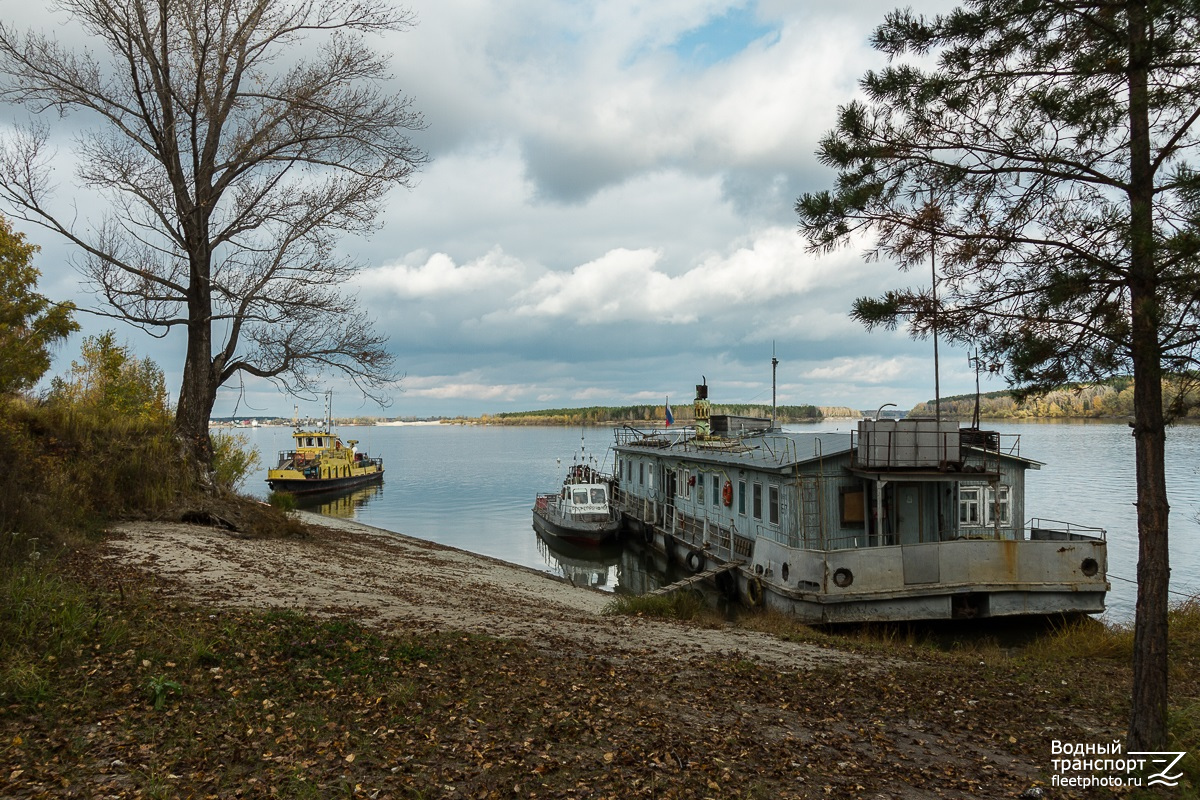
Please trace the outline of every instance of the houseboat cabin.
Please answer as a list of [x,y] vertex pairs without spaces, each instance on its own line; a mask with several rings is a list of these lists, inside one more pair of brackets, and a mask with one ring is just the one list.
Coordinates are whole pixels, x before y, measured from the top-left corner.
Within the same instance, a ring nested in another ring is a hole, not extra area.
[[861,420],[853,434],[782,433],[767,420],[710,416],[706,386],[698,386],[695,430],[642,432],[627,427],[617,430],[615,453],[616,503],[627,526],[651,546],[696,571],[737,561],[735,589],[750,604],[763,604],[811,622],[880,621],[1102,612],[1107,588],[1104,530],[1025,518],[1025,475],[1042,464],[1019,454],[1019,439],[933,419]]

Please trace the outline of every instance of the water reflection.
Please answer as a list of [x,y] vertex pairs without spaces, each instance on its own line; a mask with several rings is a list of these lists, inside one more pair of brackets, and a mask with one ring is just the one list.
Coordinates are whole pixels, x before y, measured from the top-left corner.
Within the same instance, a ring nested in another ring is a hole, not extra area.
[[535,529],[538,550],[550,571],[563,577],[576,586],[583,586],[610,591],[616,588],[619,578],[619,565],[622,559],[623,549],[619,541],[591,547],[584,547],[567,542],[551,535],[546,535]]
[[354,519],[359,511],[364,508],[371,502],[382,495],[384,487],[381,483],[346,490],[316,493],[297,497],[297,507],[303,510],[339,518]]
[[586,547],[570,543],[533,529],[537,549],[549,572],[561,576],[576,586],[585,587],[628,595],[642,595],[690,575],[683,568],[670,562],[665,556],[635,541],[613,542],[596,547]]

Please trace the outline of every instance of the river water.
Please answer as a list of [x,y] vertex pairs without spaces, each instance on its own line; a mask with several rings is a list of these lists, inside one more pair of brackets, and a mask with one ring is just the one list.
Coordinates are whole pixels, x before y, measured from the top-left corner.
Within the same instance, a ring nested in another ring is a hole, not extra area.
[[[611,467],[612,428],[519,427],[451,425],[340,427],[342,439],[360,439],[359,449],[385,458],[385,483],[310,507],[315,510],[571,578],[604,589],[645,590],[649,565],[637,563],[634,555],[611,549],[592,554],[549,548],[532,530],[530,511],[535,494],[557,490],[565,470],[582,452],[606,468]],[[1106,528],[1108,535],[1110,591],[1106,618],[1119,623],[1133,619],[1137,550],[1133,442],[1128,426],[1119,422],[985,423],[984,427],[1020,436],[1020,455],[1045,463],[1040,470],[1027,472],[1026,515]],[[1183,425],[1169,428],[1167,450],[1168,489],[1171,505],[1171,548],[1173,600],[1200,593],[1200,425]],[[250,477],[244,489],[255,496],[266,496],[265,465],[274,463],[276,453],[291,446],[290,428],[268,427],[239,430],[260,453],[264,474]],[[853,421],[787,427],[791,430],[849,431]]]

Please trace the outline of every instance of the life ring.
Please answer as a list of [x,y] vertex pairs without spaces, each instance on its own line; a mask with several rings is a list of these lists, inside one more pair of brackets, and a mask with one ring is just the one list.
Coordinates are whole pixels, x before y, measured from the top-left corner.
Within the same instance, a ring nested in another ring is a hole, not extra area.
[[730,507],[733,501],[733,487],[731,481],[727,480],[722,489],[722,500],[725,506]]
[[699,573],[703,569],[705,562],[704,555],[698,550],[691,550],[686,557],[686,564],[689,570],[695,573]]
[[748,579],[746,587],[746,596],[747,604],[751,607],[757,607],[761,605],[763,601],[763,588],[761,579],[756,576]]

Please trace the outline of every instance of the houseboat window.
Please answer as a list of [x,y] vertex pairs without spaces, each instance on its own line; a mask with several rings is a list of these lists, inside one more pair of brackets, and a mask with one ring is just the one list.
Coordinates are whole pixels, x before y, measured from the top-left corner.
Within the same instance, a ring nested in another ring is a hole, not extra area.
[[313,437],[307,437],[306,440],[306,446],[310,447],[314,446],[314,441]]
[[777,525],[780,521],[780,505],[779,490],[778,486],[772,485],[768,485],[768,492],[769,522]]
[[680,468],[677,472],[677,483],[678,481],[677,493],[684,498],[690,498],[691,492],[690,470]]
[[959,524],[963,526],[980,526],[982,522],[980,511],[982,487],[959,487]]
[[762,520],[762,484],[756,481],[753,485],[753,493],[752,497],[753,507],[753,518]]
[[572,501],[575,505],[584,505],[588,503],[588,494],[587,490],[577,490],[573,492]]
[[719,499],[720,477],[717,475],[713,475],[711,479],[711,504],[716,507],[719,503]]
[[840,521],[842,525],[862,526],[865,522],[865,499],[863,487],[841,487],[840,492]]
[[639,462],[639,485],[645,485],[645,462]]
[[1010,524],[1009,486],[1000,486],[997,491],[993,491],[990,486],[987,491],[987,525],[996,525],[996,513],[999,512],[999,524],[1004,527]]
[[743,480],[739,480],[738,485],[738,513],[742,515],[746,514],[746,504],[745,500],[746,490],[746,482]]
[[604,488],[594,487],[590,490],[591,494],[591,502],[594,504],[604,504],[606,501]]

